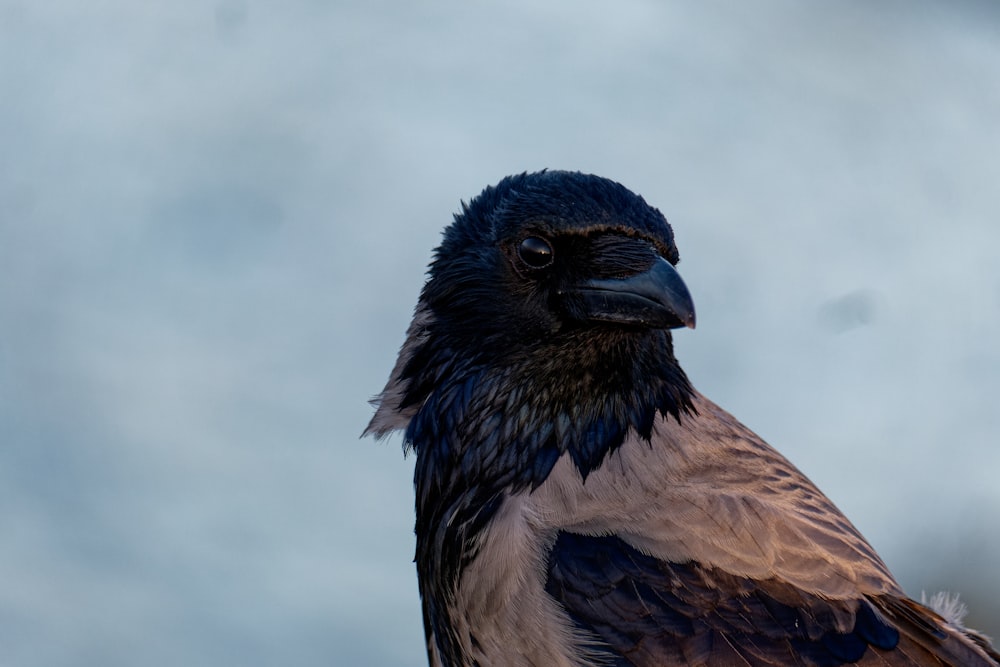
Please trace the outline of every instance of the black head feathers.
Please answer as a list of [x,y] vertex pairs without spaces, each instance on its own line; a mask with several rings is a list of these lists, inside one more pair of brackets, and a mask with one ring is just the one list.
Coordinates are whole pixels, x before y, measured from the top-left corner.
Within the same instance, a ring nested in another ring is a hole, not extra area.
[[[693,324],[694,312],[689,293],[672,265],[679,259],[670,226],[661,213],[615,181],[575,172],[548,171],[507,177],[469,202],[446,230],[431,267],[418,310],[422,323],[401,369],[402,399],[396,408],[414,411],[406,433],[409,444],[436,464],[474,474],[479,485],[488,480],[517,487],[542,483],[558,456],[568,450],[585,476],[632,431],[648,439],[657,412],[679,418],[690,405],[691,388],[674,358],[669,328]],[[457,443],[479,443],[473,453]]]

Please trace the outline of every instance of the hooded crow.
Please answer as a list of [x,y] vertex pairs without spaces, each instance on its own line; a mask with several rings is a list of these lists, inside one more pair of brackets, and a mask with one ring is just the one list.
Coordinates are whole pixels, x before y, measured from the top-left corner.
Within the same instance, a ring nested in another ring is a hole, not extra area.
[[674,356],[671,329],[695,326],[694,302],[675,268],[679,257],[671,228],[661,213],[617,182],[577,172],[546,171],[508,177],[462,206],[437,249],[404,344],[366,432],[379,437],[401,429],[407,450],[415,452],[416,560],[429,660],[433,666],[716,666],[837,665],[998,667],[1000,658],[987,639],[906,596],[878,555],[842,513],[794,466],[746,427],[694,389]]

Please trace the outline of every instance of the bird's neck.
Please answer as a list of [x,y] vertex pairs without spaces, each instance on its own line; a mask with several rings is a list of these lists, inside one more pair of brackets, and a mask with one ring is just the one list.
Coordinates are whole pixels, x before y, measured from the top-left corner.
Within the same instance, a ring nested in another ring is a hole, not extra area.
[[666,331],[625,331],[609,328],[606,332],[570,334],[530,347],[510,348],[501,356],[463,357],[456,342],[431,336],[405,369],[410,388],[403,405],[419,405],[405,433],[406,443],[416,451],[417,563],[429,629],[433,627],[439,642],[449,643],[447,600],[452,599],[462,571],[477,555],[477,539],[510,494],[539,487],[562,455],[568,453],[585,479],[632,431],[648,441],[657,413],[679,419],[692,408],[693,389],[674,358],[670,336]]
[[570,333],[534,344],[470,357],[462,356],[458,346],[432,338],[415,355],[406,371],[410,388],[402,403],[418,406],[404,436],[433,477],[464,478],[476,486],[509,487],[514,490],[541,485],[560,455],[569,453],[584,478],[601,465],[607,455],[619,447],[631,430],[648,441],[656,414],[678,418],[692,409],[692,388],[674,356],[669,332],[658,330],[628,330],[609,327],[605,330]]

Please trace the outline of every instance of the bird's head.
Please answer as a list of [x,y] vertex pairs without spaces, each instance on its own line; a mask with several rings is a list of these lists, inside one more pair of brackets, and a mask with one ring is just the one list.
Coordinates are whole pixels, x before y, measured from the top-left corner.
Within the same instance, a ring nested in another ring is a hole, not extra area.
[[[539,484],[560,454],[570,451],[585,477],[632,429],[648,440],[656,413],[679,415],[689,407],[690,388],[673,355],[669,329],[695,325],[694,303],[674,266],[679,258],[670,226],[660,212],[615,181],[575,172],[547,171],[508,177],[463,206],[437,249],[407,339],[368,431],[380,436],[397,428],[406,428],[407,442],[421,455],[428,446],[448,456],[436,457],[457,464],[469,457],[459,433],[474,432],[479,451],[492,447],[518,452],[520,472],[511,474],[521,483]],[[437,441],[425,446],[425,436]]]
[[613,181],[585,174],[554,171],[509,177],[474,199],[445,231],[443,243],[437,250],[421,300],[453,337],[467,337],[466,350],[477,353],[506,355],[565,343],[568,338],[579,336],[595,339],[607,334],[695,325],[694,305],[686,287],[673,266],[679,260],[671,229],[665,218],[641,198]]

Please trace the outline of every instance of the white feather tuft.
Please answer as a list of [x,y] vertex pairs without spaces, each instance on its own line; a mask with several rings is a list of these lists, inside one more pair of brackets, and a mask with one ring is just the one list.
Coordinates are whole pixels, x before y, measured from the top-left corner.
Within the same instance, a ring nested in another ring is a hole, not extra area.
[[964,620],[968,612],[968,608],[959,598],[959,594],[953,594],[947,591],[940,591],[928,597],[925,591],[921,593],[921,603],[928,607],[940,615],[949,623],[962,629]]

